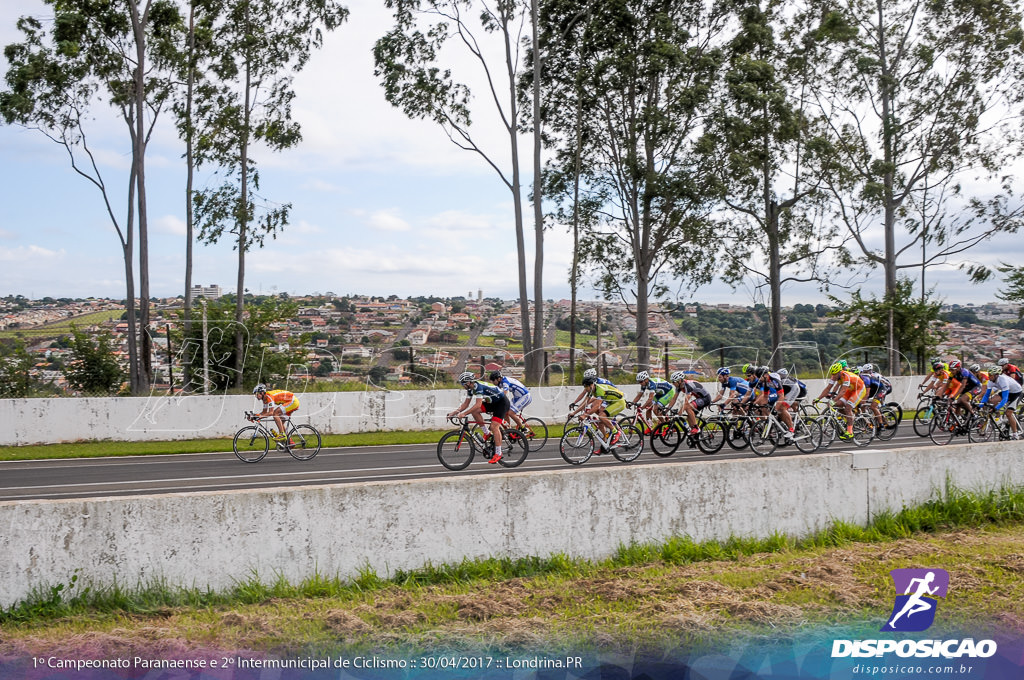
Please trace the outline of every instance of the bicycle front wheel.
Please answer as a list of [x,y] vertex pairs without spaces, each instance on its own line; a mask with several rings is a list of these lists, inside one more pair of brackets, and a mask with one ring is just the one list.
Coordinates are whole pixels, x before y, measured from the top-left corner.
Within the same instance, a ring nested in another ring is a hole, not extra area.
[[650,437],[651,449],[654,454],[660,457],[667,457],[673,455],[679,447],[682,441],[682,435],[678,421],[672,421],[661,424],[652,430]]
[[621,427],[621,433],[619,441],[610,449],[615,458],[622,462],[630,462],[636,459],[642,453],[644,441],[643,429],[636,425]]
[[922,407],[920,403],[913,420],[913,428],[916,434],[921,437],[929,436],[930,432],[930,426],[935,416],[935,408],[931,401]]
[[233,449],[236,456],[241,460],[248,463],[254,463],[263,459],[269,450],[269,438],[266,432],[255,426],[248,426],[240,429],[233,438]]
[[475,456],[475,448],[468,432],[462,429],[450,431],[442,436],[437,447],[437,454],[439,461],[445,468],[455,471],[462,470],[469,466]]
[[726,442],[733,450],[741,450],[747,448],[748,444],[745,434],[745,427],[744,429],[745,420],[733,420],[725,426],[726,438]]
[[865,447],[874,439],[875,425],[873,417],[865,414],[857,414],[854,419],[853,424],[853,440],[856,446],[861,447]]
[[896,434],[901,417],[895,409],[886,406],[882,410],[883,424],[876,432],[876,436],[879,440],[886,441],[891,440]]
[[306,461],[310,460],[317,455],[321,448],[321,435],[313,426],[306,424],[302,424],[294,427],[290,435],[291,442],[287,448],[292,457],[301,461]]
[[517,467],[525,461],[530,450],[530,446],[524,431],[517,429],[504,429],[502,432],[502,440],[503,446],[502,457],[498,462],[501,466],[509,468]]
[[755,417],[750,420],[747,430],[747,439],[752,451],[757,455],[763,457],[772,455],[776,448],[776,443],[772,436],[772,430],[773,426],[770,420],[765,417]]
[[818,420],[814,418],[800,418],[798,417],[794,419],[794,442],[797,449],[803,453],[812,453],[818,449],[821,445],[822,439],[822,429]]
[[929,436],[933,443],[940,445],[947,445],[952,439],[958,426],[958,424],[952,413],[947,413],[945,417],[932,419],[929,426]]
[[524,419],[524,429],[527,435],[529,448],[530,452],[539,450],[545,446],[549,438],[548,427],[541,418],[532,417]]
[[573,465],[581,465],[589,460],[594,451],[595,442],[591,433],[581,426],[575,426],[565,430],[559,442],[559,448],[560,454],[565,461]]
[[981,443],[994,441],[998,435],[998,428],[994,418],[990,415],[983,417],[978,417],[972,422],[968,433],[969,439],[972,443]]

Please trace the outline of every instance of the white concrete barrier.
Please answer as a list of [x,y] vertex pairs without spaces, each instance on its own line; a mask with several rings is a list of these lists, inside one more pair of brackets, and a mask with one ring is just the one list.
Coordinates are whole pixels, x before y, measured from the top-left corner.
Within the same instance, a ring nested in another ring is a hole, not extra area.
[[800,537],[840,520],[862,524],[882,510],[918,504],[938,495],[948,480],[964,490],[982,490],[1024,484],[1024,442],[1005,442],[855,453],[827,453],[779,458],[668,463],[655,466],[618,466],[396,482],[77,500],[0,502],[0,606],[9,606],[39,587],[68,582],[77,572],[80,584],[135,586],[159,578],[171,585],[225,588],[256,573],[266,581],[281,575],[295,583],[314,574],[350,578],[367,565],[381,576],[426,565],[456,562],[466,558],[546,556],[557,553],[586,558],[608,557],[621,544],[662,541],[673,536],[689,536],[698,541],[736,536],[765,537],[778,532]]
[[[151,441],[230,437],[244,424],[243,411],[257,409],[257,404],[252,397],[241,395],[151,396],[153,397],[12,399],[0,400],[0,446],[54,443],[86,440]],[[462,402],[464,394],[460,389],[426,391],[371,391],[298,394],[301,406],[295,417],[296,422],[310,422],[326,434],[396,430],[445,429],[444,415]],[[562,421],[570,403],[582,390],[578,386],[535,388],[528,414],[550,421]],[[909,408],[916,404],[916,387],[921,378],[907,377],[894,379],[894,399]],[[824,385],[823,380],[810,380],[807,398],[817,397]],[[627,398],[632,399],[637,390],[635,385],[626,385]],[[718,383],[704,383],[712,395],[718,392]]]

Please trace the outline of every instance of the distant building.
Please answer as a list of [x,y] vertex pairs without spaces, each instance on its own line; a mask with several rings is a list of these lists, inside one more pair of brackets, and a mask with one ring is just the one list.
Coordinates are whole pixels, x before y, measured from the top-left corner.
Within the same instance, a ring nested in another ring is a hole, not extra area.
[[217,300],[221,297],[222,293],[220,286],[212,284],[207,286],[194,285],[191,291],[193,299],[201,297],[210,300]]

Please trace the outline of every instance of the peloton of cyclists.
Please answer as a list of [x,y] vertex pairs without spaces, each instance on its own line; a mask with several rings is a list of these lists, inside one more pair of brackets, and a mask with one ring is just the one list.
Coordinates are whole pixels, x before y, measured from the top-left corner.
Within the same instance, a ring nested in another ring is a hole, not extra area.
[[846,418],[847,429],[845,433],[840,434],[840,439],[851,439],[853,435],[853,410],[863,399],[866,393],[864,382],[860,377],[848,369],[848,363],[843,359],[830,366],[826,385],[817,400],[829,398],[835,399],[841,411]]
[[458,417],[473,416],[479,426],[484,427],[483,412],[491,415],[490,433],[495,445],[494,454],[488,462],[494,464],[502,459],[502,444],[501,427],[510,410],[511,406],[508,398],[500,388],[493,384],[479,380],[470,372],[464,372],[458,376],[458,381],[467,391],[466,398],[458,409],[449,413],[448,418]]

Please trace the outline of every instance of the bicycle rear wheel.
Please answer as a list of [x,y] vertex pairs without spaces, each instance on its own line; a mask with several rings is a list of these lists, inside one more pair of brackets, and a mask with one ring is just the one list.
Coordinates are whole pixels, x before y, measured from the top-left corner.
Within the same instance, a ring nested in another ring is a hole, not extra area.
[[744,426],[746,421],[741,419],[734,419],[727,424],[725,435],[725,441],[733,450],[742,450],[748,447],[748,443],[745,435]]
[[475,456],[475,446],[468,432],[462,429],[450,431],[442,436],[437,447],[437,453],[439,461],[445,468],[455,471],[462,470],[469,466]]
[[247,426],[240,429],[233,438],[233,450],[236,456],[244,462],[254,463],[263,459],[269,450],[269,438],[266,432],[255,426]]
[[530,452],[539,450],[545,446],[549,438],[548,427],[541,418],[532,417],[524,419],[524,428],[527,434],[529,448]]
[[573,465],[581,465],[589,460],[593,454],[595,444],[593,435],[582,426],[575,426],[565,430],[559,442],[559,451],[562,458],[567,462]]
[[947,413],[945,417],[932,419],[929,426],[929,437],[936,445],[947,445],[952,439],[958,426],[955,416],[951,413]]
[[876,430],[876,436],[879,440],[886,441],[891,440],[896,434],[899,424],[901,418],[895,410],[887,406],[882,409],[883,424],[880,428]]
[[930,432],[930,426],[936,414],[934,404],[929,400],[923,400],[919,404],[913,420],[913,428],[916,434],[921,437],[929,436]]
[[865,447],[873,440],[875,431],[873,417],[865,414],[855,414],[853,425],[853,442],[859,447]]
[[708,455],[717,453],[723,447],[726,437],[725,424],[721,421],[717,419],[711,419],[702,424],[697,443],[698,447],[703,453]]
[[291,442],[288,446],[288,450],[291,456],[296,459],[302,461],[306,461],[310,460],[317,455],[321,448],[321,435],[313,426],[306,424],[302,424],[294,427],[290,435]]
[[978,417],[972,423],[969,430],[969,440],[974,443],[981,443],[994,441],[999,435],[999,429],[994,418],[990,414],[983,417]]
[[680,430],[680,424],[676,421],[670,421],[659,425],[651,432],[650,439],[652,452],[659,457],[668,457],[674,454],[679,447],[682,441],[682,434]]
[[517,467],[525,461],[530,450],[530,446],[527,438],[523,430],[513,429],[504,429],[502,432],[502,438],[503,446],[502,457],[498,462],[499,465],[509,468]]
[[611,449],[613,456],[621,462],[629,462],[635,460],[643,452],[644,436],[641,426],[633,425],[620,428],[622,431],[619,441]]

